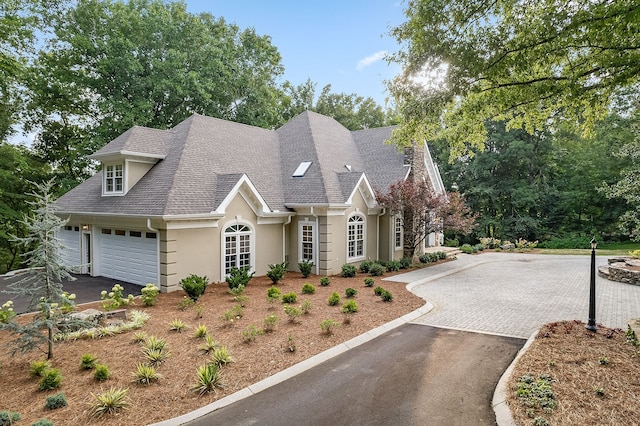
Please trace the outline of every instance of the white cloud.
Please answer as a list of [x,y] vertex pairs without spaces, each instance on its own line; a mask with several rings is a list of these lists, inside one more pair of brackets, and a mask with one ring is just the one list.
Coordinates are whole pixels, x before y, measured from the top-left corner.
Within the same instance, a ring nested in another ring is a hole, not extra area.
[[373,64],[374,63],[384,59],[388,52],[385,50],[374,53],[375,54],[371,55],[366,57],[358,62],[357,68],[355,69],[359,71]]

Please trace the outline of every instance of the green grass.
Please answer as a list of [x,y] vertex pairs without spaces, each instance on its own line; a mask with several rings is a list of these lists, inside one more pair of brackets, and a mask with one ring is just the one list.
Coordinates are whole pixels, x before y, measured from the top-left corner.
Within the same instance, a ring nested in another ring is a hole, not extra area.
[[[608,243],[598,244],[596,251],[596,256],[613,256],[628,255],[630,251],[640,249],[640,243],[628,242],[619,242],[617,243]],[[542,254],[571,255],[587,255],[591,254],[591,249],[537,249]]]

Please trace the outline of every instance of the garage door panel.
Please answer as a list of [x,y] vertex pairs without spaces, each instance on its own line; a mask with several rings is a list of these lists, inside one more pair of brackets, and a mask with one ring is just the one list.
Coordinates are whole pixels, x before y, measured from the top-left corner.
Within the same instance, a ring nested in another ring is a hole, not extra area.
[[81,264],[80,249],[80,232],[72,230],[60,230],[57,235],[63,246],[62,249],[62,259],[64,264],[68,267],[75,267]]
[[157,266],[158,262],[157,249],[157,240],[152,238],[134,237],[127,235],[101,234],[100,237],[100,275],[136,284],[144,285],[148,283],[157,283]]

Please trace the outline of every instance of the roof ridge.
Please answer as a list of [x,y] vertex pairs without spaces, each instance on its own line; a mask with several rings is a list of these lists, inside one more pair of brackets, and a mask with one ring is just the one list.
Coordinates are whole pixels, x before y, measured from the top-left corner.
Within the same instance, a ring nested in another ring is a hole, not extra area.
[[[195,113],[190,116],[170,129],[173,133],[172,141],[177,143],[172,143],[171,148],[178,150],[179,145],[179,152],[176,152],[177,162],[174,174],[170,177],[171,183],[167,195],[165,204],[163,208],[163,214],[167,214],[168,208],[172,205],[172,201],[177,195],[176,181],[180,174],[182,169],[181,166],[184,160],[184,154],[186,146],[189,140],[189,134],[193,127]],[[175,138],[179,133],[177,129],[179,127],[188,127],[183,138]]]

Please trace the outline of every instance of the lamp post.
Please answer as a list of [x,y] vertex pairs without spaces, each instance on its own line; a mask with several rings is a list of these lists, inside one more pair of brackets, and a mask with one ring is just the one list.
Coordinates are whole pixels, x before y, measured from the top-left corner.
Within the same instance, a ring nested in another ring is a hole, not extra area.
[[597,242],[594,237],[590,242],[592,251],[591,252],[591,263],[590,286],[589,313],[589,317],[588,322],[586,326],[587,329],[594,332],[597,331],[597,326],[595,320],[596,299],[595,292],[596,289],[595,284],[595,250],[597,246]]

